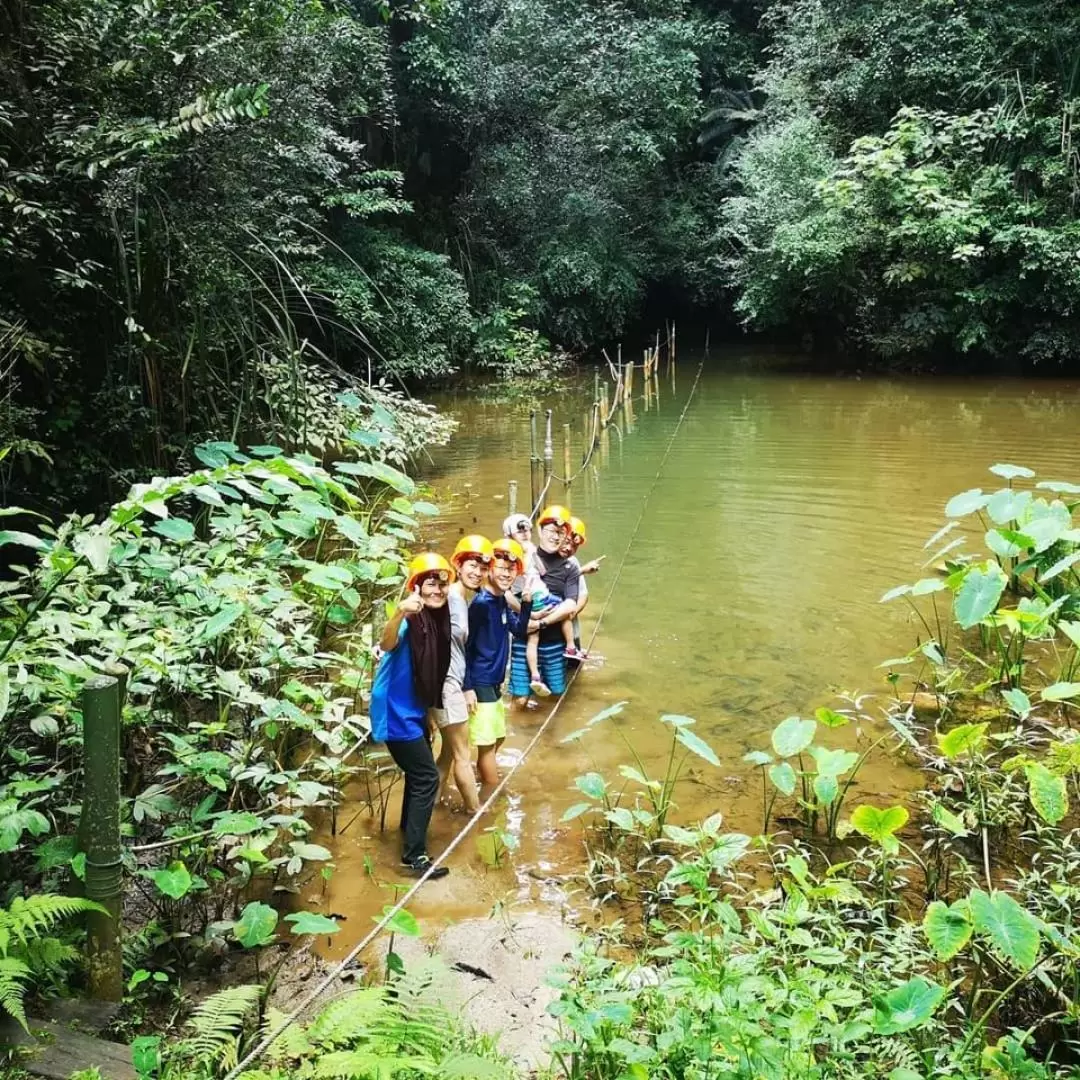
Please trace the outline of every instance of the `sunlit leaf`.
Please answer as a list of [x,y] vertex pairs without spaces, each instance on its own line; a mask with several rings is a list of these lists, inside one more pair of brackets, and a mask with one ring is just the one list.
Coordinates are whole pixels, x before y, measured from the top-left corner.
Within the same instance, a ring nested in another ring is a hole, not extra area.
[[1038,957],[1040,938],[1038,923],[1010,894],[998,891],[990,895],[976,888],[969,896],[970,911],[976,932],[986,939],[992,948],[1002,959],[1023,971],[1030,969]]
[[[416,917],[406,909],[402,909],[394,913],[386,924],[386,928],[392,933],[413,937],[420,937],[421,930]],[[381,916],[372,916],[373,922],[379,922],[393,910],[393,905],[385,905]]]
[[606,790],[606,784],[602,776],[594,771],[575,778],[575,786],[584,794],[594,799],[599,800],[603,798]]
[[775,764],[768,769],[768,777],[773,784],[784,796],[789,796],[794,792],[797,780],[797,776],[792,766],[786,761]]
[[591,803],[580,802],[572,805],[564,811],[560,818],[560,822],[567,822],[575,819],[590,811],[596,809],[595,804]]
[[720,767],[720,760],[710,746],[703,740],[687,728],[679,728],[676,733],[676,739],[691,752],[716,767]]
[[928,941],[940,961],[947,961],[956,955],[970,940],[973,930],[967,899],[963,899],[950,906],[940,901],[934,901],[928,907],[924,915],[922,927]]
[[967,490],[952,497],[945,506],[945,516],[952,518],[961,517],[982,509],[987,503],[989,496],[984,494],[980,488]]
[[910,814],[905,807],[897,805],[883,810],[872,805],[864,804],[857,807],[851,815],[851,824],[855,830],[880,845],[887,851],[892,853],[899,849],[894,834],[907,823]]
[[874,1031],[880,1035],[892,1035],[916,1029],[929,1021],[946,996],[946,990],[922,976],[916,976],[883,996],[874,998]]
[[1026,467],[1009,464],[996,464],[991,466],[989,471],[1007,480],[1019,478],[1032,478],[1036,475],[1034,471]]
[[339,932],[340,926],[336,920],[318,913],[304,911],[289,914],[285,916],[285,921],[292,924],[291,932],[295,935],[331,935]]
[[1025,770],[1029,786],[1029,794],[1032,805],[1041,818],[1050,825],[1057,825],[1068,813],[1069,803],[1065,779],[1053,773],[1041,763],[1032,763]]
[[1026,717],[1031,711],[1033,707],[1030,698],[1021,688],[1009,688],[1001,692],[1003,698],[1013,712],[1021,718]]
[[837,728],[845,726],[850,723],[851,719],[850,717],[826,707],[821,707],[815,710],[815,717],[819,723],[828,728]]
[[1041,691],[1041,696],[1044,701],[1060,702],[1080,695],[1080,682],[1069,682],[1063,681],[1052,684]]
[[999,566],[994,563],[987,563],[984,567],[974,566],[968,569],[957,592],[954,603],[954,610],[958,622],[963,629],[968,629],[980,623],[995,610],[1008,579]]
[[785,758],[799,754],[809,746],[813,739],[816,731],[816,721],[795,716],[791,716],[782,721],[773,731],[771,737],[772,746],[778,757]]
[[273,941],[278,921],[278,913],[273,907],[261,902],[250,902],[245,907],[239,920],[234,924],[233,933],[237,940],[246,948],[253,948],[267,945]]
[[944,733],[938,733],[936,737],[940,749],[943,755],[950,759],[956,758],[961,754],[979,749],[985,741],[988,722],[974,724],[961,724]]

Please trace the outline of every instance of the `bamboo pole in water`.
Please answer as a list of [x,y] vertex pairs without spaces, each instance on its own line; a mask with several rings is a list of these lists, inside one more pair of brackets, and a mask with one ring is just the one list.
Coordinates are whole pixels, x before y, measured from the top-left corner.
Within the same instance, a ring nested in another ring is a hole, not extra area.
[[535,505],[538,494],[537,486],[538,470],[538,440],[536,411],[531,409],[530,414],[530,508]]
[[515,480],[510,480],[508,486],[508,514],[515,514],[517,511],[517,502],[518,482]]
[[609,412],[608,407],[609,403],[608,398],[608,388],[606,382],[601,384],[600,391],[601,419],[602,428],[607,426]]
[[671,329],[671,336],[670,355],[672,367],[675,365],[676,359],[676,325],[674,320],[672,320]]
[[568,487],[572,473],[572,459],[571,450],[572,426],[568,423],[563,423],[563,463],[565,480]]
[[543,451],[544,463],[544,483],[545,487],[553,471],[553,436],[552,432],[553,416],[552,409],[546,410],[546,421],[544,447]]

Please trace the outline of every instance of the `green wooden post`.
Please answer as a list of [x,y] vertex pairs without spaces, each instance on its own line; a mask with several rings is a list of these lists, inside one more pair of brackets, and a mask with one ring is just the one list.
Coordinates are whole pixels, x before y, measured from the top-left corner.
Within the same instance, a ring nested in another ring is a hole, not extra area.
[[90,996],[96,1000],[117,1001],[122,1000],[123,984],[120,921],[122,886],[120,826],[120,724],[121,710],[120,681],[115,675],[102,675],[89,679],[83,687],[82,702],[84,739],[84,793],[80,833],[84,841],[86,857],[85,896],[103,906],[105,911],[87,913],[87,950]]

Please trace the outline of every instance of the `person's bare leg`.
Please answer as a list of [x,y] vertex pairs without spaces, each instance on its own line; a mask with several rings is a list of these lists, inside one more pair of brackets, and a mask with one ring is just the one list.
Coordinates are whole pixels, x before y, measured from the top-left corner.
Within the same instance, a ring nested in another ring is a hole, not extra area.
[[484,801],[491,793],[499,782],[499,777],[496,757],[497,747],[503,741],[499,739],[496,743],[478,747],[477,767],[481,782],[480,793],[480,802]]
[[[452,772],[455,784],[461,794],[465,808],[470,813],[476,812],[479,803],[468,738],[468,723],[451,724],[442,729],[443,748],[448,754],[448,767]],[[440,767],[444,755],[440,752]]]
[[572,652],[576,651],[576,647],[573,630],[573,619],[566,619],[560,624],[564,641],[564,648]]
[[445,793],[445,789],[454,759],[453,749],[448,734],[450,727],[440,728],[440,750],[436,761],[436,765],[439,775],[439,788],[438,799],[443,800]]
[[533,682],[540,681],[539,666],[539,632],[528,633],[526,648],[526,655],[530,681]]

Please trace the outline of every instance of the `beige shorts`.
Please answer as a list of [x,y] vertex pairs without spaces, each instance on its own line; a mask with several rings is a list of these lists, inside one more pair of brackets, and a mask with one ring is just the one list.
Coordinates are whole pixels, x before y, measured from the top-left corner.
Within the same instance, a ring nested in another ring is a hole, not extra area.
[[429,716],[438,728],[442,728],[468,722],[469,716],[463,692],[459,686],[448,684],[444,685],[443,698],[443,709],[429,709]]

